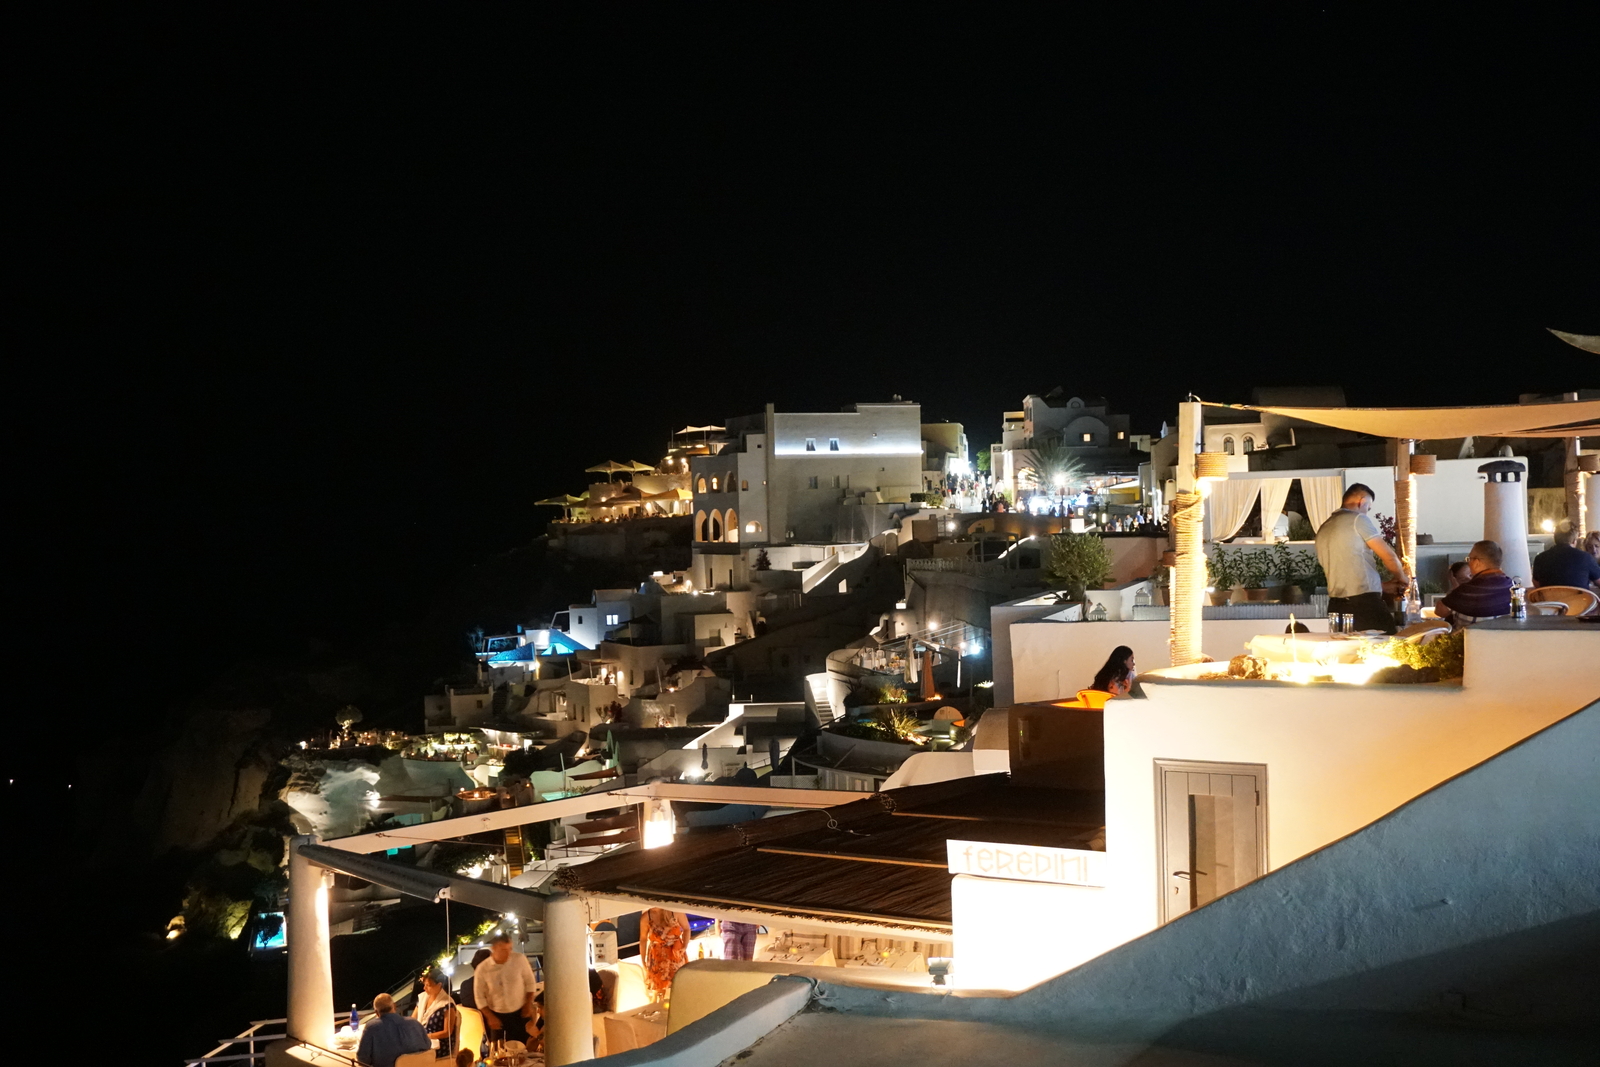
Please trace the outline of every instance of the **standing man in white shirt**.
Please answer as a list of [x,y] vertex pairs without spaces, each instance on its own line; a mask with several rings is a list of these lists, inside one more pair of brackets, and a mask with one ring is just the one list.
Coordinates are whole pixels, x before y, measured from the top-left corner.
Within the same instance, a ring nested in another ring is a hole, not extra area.
[[529,1044],[527,1028],[534,1015],[534,998],[537,992],[535,976],[526,955],[512,951],[510,934],[498,933],[490,942],[490,958],[483,961],[474,969],[474,996],[478,1007],[483,1011],[485,1024],[492,1040],[520,1041]]

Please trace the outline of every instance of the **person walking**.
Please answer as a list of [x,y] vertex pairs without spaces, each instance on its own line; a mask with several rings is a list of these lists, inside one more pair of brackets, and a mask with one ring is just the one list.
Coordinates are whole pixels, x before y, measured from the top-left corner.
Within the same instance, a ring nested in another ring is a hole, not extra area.
[[1383,584],[1373,559],[1374,555],[1407,589],[1414,579],[1393,548],[1384,540],[1377,522],[1368,515],[1376,497],[1370,487],[1357,482],[1346,489],[1341,506],[1319,528],[1316,535],[1316,555],[1326,575],[1329,595],[1327,611],[1352,614],[1356,630],[1376,630],[1392,635],[1398,628],[1382,597]]

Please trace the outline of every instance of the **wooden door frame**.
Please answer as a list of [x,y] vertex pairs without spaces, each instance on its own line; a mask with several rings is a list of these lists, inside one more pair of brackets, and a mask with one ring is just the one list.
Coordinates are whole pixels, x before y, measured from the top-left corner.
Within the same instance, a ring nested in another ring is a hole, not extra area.
[[1167,867],[1167,815],[1165,799],[1165,772],[1217,774],[1221,773],[1248,774],[1258,777],[1261,801],[1257,808],[1257,827],[1261,877],[1270,871],[1268,799],[1268,766],[1263,763],[1232,762],[1157,758],[1153,762],[1155,821],[1155,843],[1158,889],[1156,901],[1158,926],[1173,920],[1167,918],[1168,877]]

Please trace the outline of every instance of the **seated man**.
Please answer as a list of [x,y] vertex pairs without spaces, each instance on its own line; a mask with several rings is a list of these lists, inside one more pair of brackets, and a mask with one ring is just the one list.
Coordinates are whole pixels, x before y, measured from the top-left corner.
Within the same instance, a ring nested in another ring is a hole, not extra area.
[[1567,586],[1582,589],[1600,588],[1600,562],[1587,552],[1572,545],[1574,531],[1569,527],[1555,531],[1553,546],[1534,558],[1532,570],[1533,586]]
[[1503,558],[1503,551],[1495,541],[1475,542],[1466,560],[1473,577],[1434,603],[1435,610],[1439,617],[1450,621],[1456,630],[1479,620],[1510,615],[1512,579],[1500,569]]
[[357,1054],[360,1063],[377,1067],[394,1067],[395,1061],[404,1054],[431,1050],[432,1045],[422,1024],[410,1017],[396,1014],[393,998],[387,993],[376,996],[373,1005],[376,1015],[363,1026]]

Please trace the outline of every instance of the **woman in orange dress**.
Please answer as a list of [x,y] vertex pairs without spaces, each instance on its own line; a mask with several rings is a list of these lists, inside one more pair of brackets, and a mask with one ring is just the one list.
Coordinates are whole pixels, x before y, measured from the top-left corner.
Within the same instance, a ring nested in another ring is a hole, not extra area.
[[641,918],[645,980],[647,988],[653,1000],[665,1003],[677,969],[687,962],[687,944],[689,934],[686,917],[678,913],[662,909],[648,909]]

